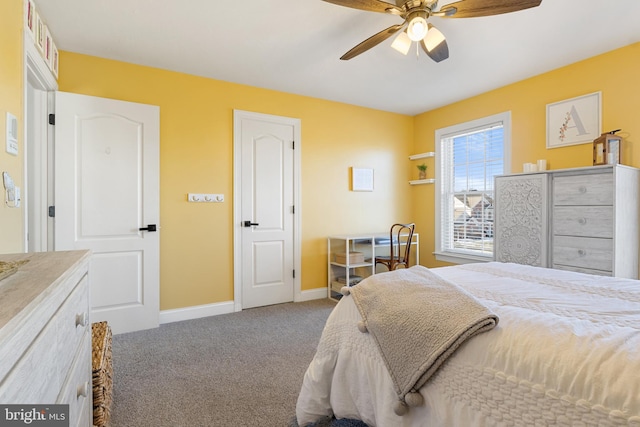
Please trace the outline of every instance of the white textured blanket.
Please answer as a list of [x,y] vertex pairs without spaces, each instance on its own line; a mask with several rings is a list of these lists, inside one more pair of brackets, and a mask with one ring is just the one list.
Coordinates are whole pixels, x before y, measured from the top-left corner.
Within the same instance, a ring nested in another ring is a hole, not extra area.
[[328,416],[359,419],[372,427],[423,427],[428,426],[505,427],[555,426],[560,427],[593,426],[605,427],[628,426],[640,427],[640,285],[640,281],[513,264],[479,263],[431,269],[434,273],[460,286],[499,316],[501,321],[492,332],[477,335],[456,350],[419,391],[425,400],[424,406],[414,407],[404,416],[396,415],[393,408],[398,399],[393,382],[372,335],[359,332],[357,325],[362,317],[352,297],[342,298],[327,320],[317,351],[305,374],[296,407],[299,426],[305,426]]
[[373,336],[392,379],[399,399],[394,411],[399,415],[405,414],[408,406],[419,406],[424,402],[417,392],[456,349],[471,337],[494,328],[498,321],[498,317],[471,295],[456,285],[444,279],[422,266],[416,266],[412,268],[371,276],[349,290],[364,321],[359,326],[363,332],[368,332]]

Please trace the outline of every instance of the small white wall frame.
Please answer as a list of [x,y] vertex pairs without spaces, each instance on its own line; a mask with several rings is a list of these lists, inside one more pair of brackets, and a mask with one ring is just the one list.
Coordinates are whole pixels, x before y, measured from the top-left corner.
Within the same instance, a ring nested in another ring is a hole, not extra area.
[[374,170],[370,168],[358,168],[352,167],[352,191],[373,191],[374,187]]

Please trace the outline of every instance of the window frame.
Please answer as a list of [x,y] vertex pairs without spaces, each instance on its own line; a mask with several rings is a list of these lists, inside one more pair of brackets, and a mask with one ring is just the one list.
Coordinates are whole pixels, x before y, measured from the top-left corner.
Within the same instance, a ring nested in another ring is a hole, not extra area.
[[482,128],[487,128],[498,123],[502,123],[503,131],[503,167],[502,176],[511,173],[511,111],[508,111],[496,114],[435,130],[435,151],[436,177],[437,188],[435,192],[435,249],[434,253],[436,260],[459,264],[493,261],[494,256],[477,255],[473,254],[447,250],[442,247],[442,225],[441,210],[443,190],[444,183],[442,173],[444,169],[442,166],[442,149],[443,139],[448,138]]

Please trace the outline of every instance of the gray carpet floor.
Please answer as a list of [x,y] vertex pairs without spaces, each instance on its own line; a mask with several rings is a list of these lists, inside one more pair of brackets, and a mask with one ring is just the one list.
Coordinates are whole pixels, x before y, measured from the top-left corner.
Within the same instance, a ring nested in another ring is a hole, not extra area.
[[[162,325],[156,329],[113,336],[114,397],[110,427],[136,426],[205,427],[240,426],[283,427],[295,425],[295,406],[304,373],[313,357],[325,322],[335,303],[329,300],[317,300],[308,302],[283,304],[246,310],[235,313]],[[335,420],[325,425],[358,425]]]

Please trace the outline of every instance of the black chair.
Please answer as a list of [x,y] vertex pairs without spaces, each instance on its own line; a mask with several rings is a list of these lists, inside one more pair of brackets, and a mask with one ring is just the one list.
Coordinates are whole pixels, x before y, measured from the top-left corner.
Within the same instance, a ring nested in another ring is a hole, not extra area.
[[382,264],[386,266],[389,271],[394,270],[401,266],[405,268],[409,268],[411,245],[412,239],[415,227],[415,223],[405,224],[398,224],[393,224],[390,230],[390,240],[389,242],[390,248],[388,256],[375,256],[375,267],[378,264]]

